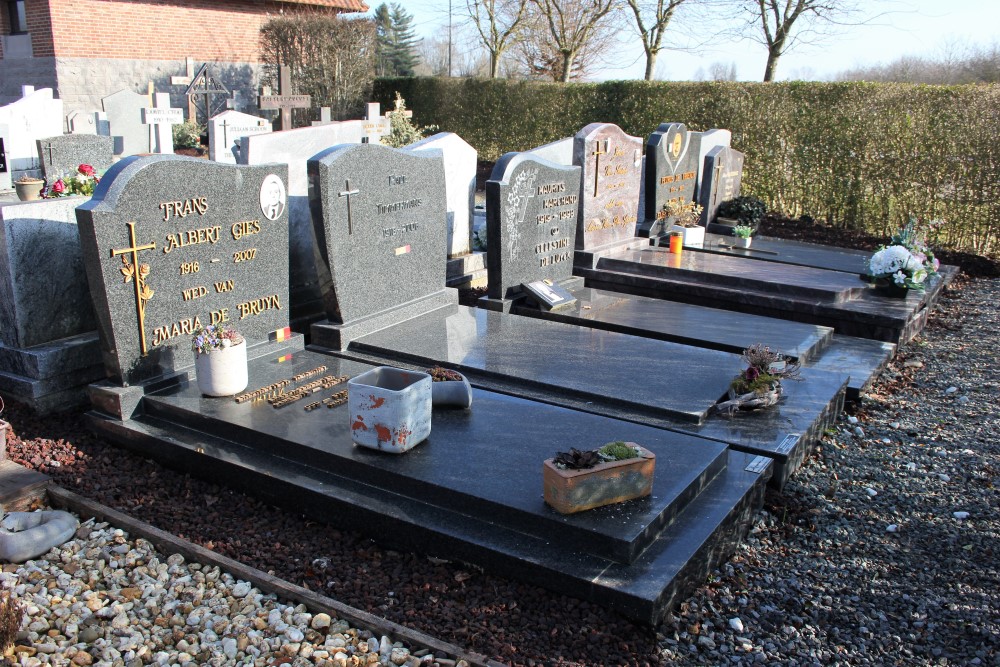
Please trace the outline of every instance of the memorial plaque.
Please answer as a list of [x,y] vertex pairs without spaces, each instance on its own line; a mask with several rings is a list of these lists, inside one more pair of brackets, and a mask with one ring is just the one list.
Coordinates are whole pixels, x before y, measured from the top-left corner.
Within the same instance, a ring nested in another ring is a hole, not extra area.
[[576,244],[577,250],[592,250],[599,247],[627,241],[635,237],[641,179],[642,139],[628,135],[615,125],[603,123],[591,123],[574,136],[573,163],[582,167],[578,229]]
[[332,278],[333,288],[325,295],[327,314],[333,323],[346,323],[389,310],[442,291],[445,284],[446,253],[445,178],[441,150],[411,152],[374,144],[336,146],[309,159],[310,199],[323,261]]
[[704,170],[704,177],[699,195],[699,204],[703,207],[702,218],[702,225],[706,226],[715,220],[718,207],[723,202],[738,197],[740,193],[744,155],[736,150],[726,147],[717,147],[710,150],[705,159]]
[[84,264],[98,320],[106,369],[110,377],[124,386],[192,364],[191,334],[198,326],[224,322],[237,328],[250,342],[266,340],[269,333],[287,325],[288,277],[287,169],[284,165],[232,166],[178,156],[151,156],[121,160],[108,171],[91,200],[77,209]]
[[525,283],[522,286],[538,303],[542,310],[548,310],[552,311],[567,308],[576,302],[576,298],[565,288],[549,280],[539,280]]
[[490,179],[486,182],[488,248],[487,259],[488,281],[488,297],[496,299],[508,299],[521,292],[521,283],[545,279],[556,282],[572,277],[579,205],[580,167],[559,165],[527,153],[507,153],[496,163]]
[[697,150],[692,141],[694,133],[689,132],[683,123],[663,123],[653,132],[647,142],[645,181],[645,205],[646,217],[653,220],[669,222],[664,207],[668,205],[682,205],[693,203],[697,180]]

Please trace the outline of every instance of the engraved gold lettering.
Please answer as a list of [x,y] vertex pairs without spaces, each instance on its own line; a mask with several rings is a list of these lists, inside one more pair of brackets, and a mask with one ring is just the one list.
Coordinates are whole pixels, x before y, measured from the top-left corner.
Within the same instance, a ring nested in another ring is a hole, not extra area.
[[174,323],[160,326],[154,329],[153,340],[153,347],[158,346],[180,335],[191,335],[193,331],[201,326],[200,318],[197,316],[184,319]]
[[214,244],[218,242],[220,237],[221,226],[216,226],[185,231],[167,235],[166,238],[167,243],[163,250],[165,255],[175,249],[182,248],[192,245],[207,243]]
[[223,308],[210,313],[211,324],[218,324],[224,322],[229,321],[229,308]]
[[234,287],[234,280],[230,279],[225,281],[219,282],[214,283],[215,288],[217,293],[220,293],[232,291]]
[[163,221],[167,221],[172,217],[179,217],[183,218],[192,213],[197,213],[200,215],[204,215],[208,208],[207,197],[203,196],[180,201],[175,201],[163,202],[158,205],[163,214]]
[[559,183],[548,184],[537,186],[537,195],[545,195],[563,192],[566,190],[566,185],[563,181]]
[[182,290],[182,296],[184,301],[188,301],[208,295],[208,289],[203,286],[199,286]]
[[242,221],[234,223],[231,229],[233,238],[237,240],[245,236],[256,234],[260,232],[260,220],[252,220],[250,221]]
[[240,320],[253,315],[258,315],[268,310],[282,308],[280,302],[278,295],[274,294],[269,296],[263,297],[238,304],[237,308],[240,312]]

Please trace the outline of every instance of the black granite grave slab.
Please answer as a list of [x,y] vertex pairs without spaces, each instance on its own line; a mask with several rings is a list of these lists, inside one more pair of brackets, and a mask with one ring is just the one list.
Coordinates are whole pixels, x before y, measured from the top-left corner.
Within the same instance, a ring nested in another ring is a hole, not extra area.
[[[732,552],[760,501],[771,462],[728,450],[725,446],[692,437],[476,389],[472,410],[435,410],[430,438],[402,457],[356,447],[350,442],[347,406],[306,411],[297,403],[277,411],[268,404],[204,398],[194,387],[178,381],[146,394],[142,416],[120,421],[95,412],[90,415],[92,425],[106,438],[168,464],[234,486],[342,527],[360,529],[386,543],[473,562],[491,570],[599,603],[642,621],[653,622]],[[653,450],[659,462],[652,496],[575,515],[560,515],[542,502],[542,463],[556,449],[626,438]],[[328,373],[353,375],[370,367],[328,356],[305,352],[266,356],[250,363],[251,389],[324,363]]]
[[819,355],[834,334],[830,328],[652,298],[581,287],[570,290],[577,303],[556,311],[543,311],[519,301],[509,311],[516,314],[579,325],[739,354],[752,344],[762,342],[803,363]]
[[200,324],[226,322],[235,326],[249,341],[267,340],[269,333],[287,325],[288,279],[288,231],[285,188],[287,165],[235,166],[176,156],[129,157],[115,164],[107,173],[90,200],[76,209],[86,274],[95,306],[107,375],[118,383],[131,384],[192,364],[191,333]]
[[859,275],[867,274],[871,252],[755,235],[750,248],[741,248],[733,246],[733,237],[708,233],[702,247],[694,248],[694,252],[707,252],[765,261],[837,271]]
[[527,153],[507,153],[497,162],[486,185],[487,197],[491,204],[487,209],[487,225],[488,247],[492,250],[487,254],[488,296],[494,299],[506,299],[520,293],[522,283],[537,280],[550,280],[556,282],[572,278],[573,254],[577,229],[577,213],[579,206],[580,168],[557,165]]
[[[725,392],[732,377],[741,369],[738,355],[568,325],[453,305],[356,339],[347,352],[372,352],[400,360],[439,362],[479,378],[485,376],[516,385],[527,384],[587,400],[596,400],[609,405],[625,407],[644,414],[698,423],[704,420],[715,403]],[[314,324],[312,341],[314,348],[324,348],[325,327]],[[679,385],[675,379],[697,367],[698,380]]]
[[808,267],[759,262],[745,258],[695,252],[670,253],[663,249],[642,249],[607,257],[600,260],[599,267],[609,271],[629,272],[656,277],[695,279],[700,283],[834,303],[843,303],[868,291],[869,287],[859,276]]
[[[942,267],[939,275],[929,280],[924,291],[912,291],[904,300],[881,296],[858,276],[843,272],[686,251],[679,256],[662,249],[618,253],[600,258],[596,268],[588,268],[577,263],[573,271],[592,288],[646,296],[831,327],[839,334],[898,344],[905,343],[924,327],[928,312],[944,287],[958,273],[955,267]],[[751,278],[741,280],[739,271],[745,269]],[[820,282],[810,285],[807,276],[814,276]],[[726,271],[722,276],[713,273],[718,267]],[[821,285],[830,290],[816,289]]]
[[[848,377],[846,373],[806,369],[806,382],[788,382],[784,399],[776,408],[741,418],[736,432],[731,418],[707,410],[700,422],[693,419],[694,413],[678,409],[700,396],[706,398],[717,392],[712,404],[726,393],[730,379],[743,368],[738,356],[638,337],[456,305],[355,340],[348,349],[336,354],[361,361],[417,368],[440,364],[462,371],[475,386],[712,439],[776,460],[774,484],[782,486],[842,407]],[[720,354],[734,363],[726,372],[710,362],[695,362],[698,353]],[[313,350],[322,351],[323,327],[313,326]]]

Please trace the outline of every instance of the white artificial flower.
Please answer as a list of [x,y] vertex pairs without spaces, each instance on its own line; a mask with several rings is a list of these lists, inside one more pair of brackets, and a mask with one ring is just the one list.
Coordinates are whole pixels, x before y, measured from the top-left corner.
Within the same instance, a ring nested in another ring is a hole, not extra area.
[[904,286],[906,282],[906,275],[901,271],[897,271],[893,276],[894,283],[899,286]]

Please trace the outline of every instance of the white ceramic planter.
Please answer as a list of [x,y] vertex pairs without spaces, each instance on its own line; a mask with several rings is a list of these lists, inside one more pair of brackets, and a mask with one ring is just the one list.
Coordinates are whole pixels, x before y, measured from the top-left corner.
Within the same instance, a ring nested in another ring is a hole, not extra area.
[[703,247],[705,232],[705,227],[700,226],[692,227],[685,227],[674,225],[669,228],[668,232],[673,232],[677,231],[683,233],[683,245],[690,247]]
[[231,396],[244,390],[248,384],[248,371],[246,341],[226,348],[214,350],[208,353],[196,353],[195,366],[198,387],[203,395],[216,397]]
[[428,373],[381,366],[353,378],[348,383],[348,401],[352,439],[357,445],[392,453],[404,453],[426,439],[431,432],[432,380]]
[[432,403],[434,407],[447,407],[470,408],[472,403],[472,390],[471,385],[466,377],[463,374],[461,381],[456,380],[432,382]]
[[735,247],[748,248],[751,246],[752,237],[743,238],[737,237],[734,240]]

